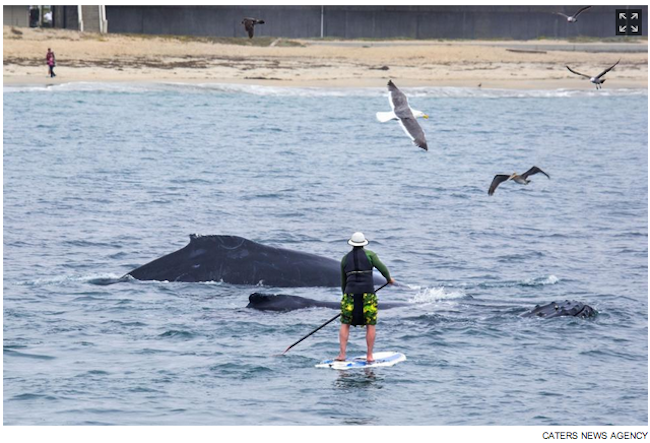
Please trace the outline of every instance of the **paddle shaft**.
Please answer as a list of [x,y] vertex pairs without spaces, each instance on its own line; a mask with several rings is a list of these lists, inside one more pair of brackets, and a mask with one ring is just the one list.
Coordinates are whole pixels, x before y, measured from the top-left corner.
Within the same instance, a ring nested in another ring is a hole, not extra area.
[[[288,347],[282,354],[282,355],[289,351],[290,349],[318,331],[341,316],[341,312],[335,316],[305,336],[303,337],[299,340]],[[391,282],[387,282],[375,291],[375,293],[379,291],[390,283]]]

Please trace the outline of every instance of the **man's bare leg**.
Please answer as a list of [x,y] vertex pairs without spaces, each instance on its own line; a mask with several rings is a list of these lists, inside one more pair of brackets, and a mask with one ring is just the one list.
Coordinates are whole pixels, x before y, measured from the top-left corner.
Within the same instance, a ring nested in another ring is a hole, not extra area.
[[369,362],[374,361],[373,355],[373,351],[376,334],[376,325],[367,325],[366,328],[367,353],[367,361]]
[[346,350],[349,334],[350,325],[346,324],[341,324],[339,336],[340,342],[340,352],[336,359],[337,360],[344,361],[346,357]]

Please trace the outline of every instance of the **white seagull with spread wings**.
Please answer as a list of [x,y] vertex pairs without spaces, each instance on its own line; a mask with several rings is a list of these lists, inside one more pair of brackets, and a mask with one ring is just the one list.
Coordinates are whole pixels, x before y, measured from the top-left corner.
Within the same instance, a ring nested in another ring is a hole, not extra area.
[[392,112],[377,112],[376,116],[379,121],[383,123],[392,120],[398,120],[400,124],[406,133],[411,139],[415,145],[425,150],[429,150],[424,132],[417,121],[416,117],[430,118],[426,114],[420,111],[410,108],[406,97],[395,85],[390,79],[388,83],[389,97],[389,102],[393,110]]

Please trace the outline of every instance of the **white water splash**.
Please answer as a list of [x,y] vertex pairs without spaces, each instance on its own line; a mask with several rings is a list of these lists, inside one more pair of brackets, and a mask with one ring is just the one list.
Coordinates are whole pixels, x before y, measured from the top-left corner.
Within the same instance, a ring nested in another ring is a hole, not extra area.
[[[14,93],[40,91],[49,92],[93,92],[126,93],[134,94],[156,92],[211,93],[241,93],[259,96],[308,97],[382,97],[386,95],[385,88],[290,87],[247,84],[155,82],[71,82],[54,85],[15,85],[3,86],[3,93]],[[589,89],[559,89],[537,90],[499,89],[465,87],[406,87],[401,89],[411,97],[459,98],[536,98],[573,97],[628,96],[647,96],[647,89],[606,89],[598,91]]]
[[424,287],[412,285],[406,285],[411,289],[418,292],[413,297],[409,299],[409,302],[416,303],[433,303],[439,301],[459,299],[466,297],[465,291],[457,289],[451,290],[447,289],[443,286],[437,287]]
[[[79,282],[100,285],[104,285],[122,282],[129,282],[141,285],[172,285],[185,284],[188,282],[179,282],[164,280],[140,280],[136,279],[129,274],[123,275],[111,273],[104,273],[93,275],[64,275],[17,282],[16,285],[21,286],[35,286],[62,285]],[[224,285],[223,280],[215,281],[194,282],[191,284],[211,286],[220,286]]]
[[552,285],[557,283],[561,280],[554,275],[550,275],[547,277],[541,277],[533,278],[521,281],[520,284],[524,286],[537,286]]
[[89,276],[87,275],[62,275],[49,277],[39,278],[32,280],[15,282],[17,286],[36,286],[57,285],[61,285],[69,282],[76,283],[74,282],[91,283],[96,280],[112,280],[117,281],[123,278],[125,276],[111,273],[107,273],[103,274],[98,274]]

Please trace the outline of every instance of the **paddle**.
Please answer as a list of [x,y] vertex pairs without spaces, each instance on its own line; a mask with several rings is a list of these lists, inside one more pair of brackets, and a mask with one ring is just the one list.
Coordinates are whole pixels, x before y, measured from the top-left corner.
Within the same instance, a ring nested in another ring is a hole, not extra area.
[[[317,328],[291,345],[281,354],[279,355],[283,355],[287,352],[293,347],[301,342],[310,336],[330,323],[340,317],[341,313],[339,313],[334,317],[329,320],[328,321]],[[389,284],[389,282],[386,282],[385,284],[378,288],[375,292],[376,293]]]

